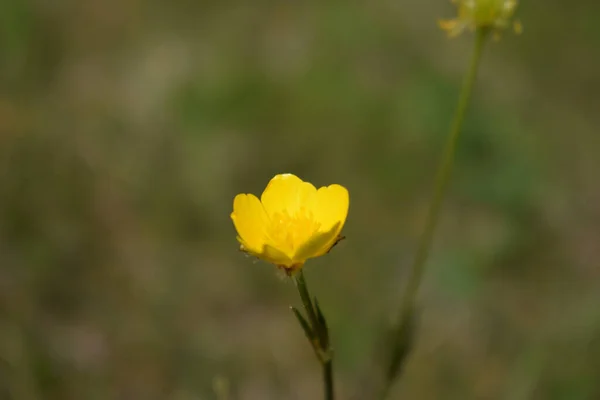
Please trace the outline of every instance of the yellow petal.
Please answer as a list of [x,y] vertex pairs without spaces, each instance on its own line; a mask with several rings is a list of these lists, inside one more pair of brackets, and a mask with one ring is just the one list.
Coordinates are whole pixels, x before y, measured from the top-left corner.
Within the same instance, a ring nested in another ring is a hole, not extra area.
[[302,263],[308,259],[320,256],[326,253],[331,248],[337,237],[341,228],[341,223],[339,222],[332,226],[330,230],[325,232],[318,232],[314,235],[304,244],[297,250],[293,258],[297,262]]
[[246,250],[256,255],[262,253],[265,240],[265,231],[268,220],[268,218],[262,205],[257,197],[251,194],[240,194],[235,197],[231,217],[239,236],[240,241]]
[[455,28],[458,23],[458,21],[454,19],[448,20],[444,20],[440,19],[439,21],[438,19],[438,25],[441,29],[449,32],[454,30]]
[[438,24],[441,29],[446,31],[450,38],[458,36],[465,28],[465,24],[457,19],[453,19],[449,20],[438,20]]
[[281,251],[270,245],[264,245],[262,253],[260,257],[264,260],[278,266],[289,267],[293,267],[294,263],[288,256]]
[[523,28],[522,23],[518,20],[517,20],[513,22],[513,26],[514,32],[518,35],[522,34],[523,30]]
[[261,196],[261,201],[265,210],[269,216],[279,212],[286,212],[291,216],[295,214],[303,207],[308,210],[312,209],[315,200],[316,188],[311,184],[303,181],[293,174],[281,174],[275,176],[268,184]]
[[313,212],[315,220],[321,225],[320,232],[329,232],[333,226],[339,223],[339,228],[337,234],[342,229],[348,213],[349,205],[349,195],[347,189],[340,185],[334,184],[327,187],[322,187],[317,191],[315,208]]
[[445,20],[441,19],[439,20],[438,21],[438,26],[443,30],[449,31],[453,30],[458,22],[458,21],[453,19],[451,20]]

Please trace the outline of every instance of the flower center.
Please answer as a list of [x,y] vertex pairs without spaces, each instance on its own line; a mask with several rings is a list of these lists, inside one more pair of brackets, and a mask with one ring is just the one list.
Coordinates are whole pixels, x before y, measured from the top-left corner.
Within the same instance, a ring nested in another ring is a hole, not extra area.
[[276,248],[291,257],[300,246],[310,239],[313,234],[319,229],[321,223],[315,222],[312,212],[303,207],[301,207],[296,213],[291,216],[287,210],[274,213],[271,218],[271,223],[268,232],[270,237],[273,241]]

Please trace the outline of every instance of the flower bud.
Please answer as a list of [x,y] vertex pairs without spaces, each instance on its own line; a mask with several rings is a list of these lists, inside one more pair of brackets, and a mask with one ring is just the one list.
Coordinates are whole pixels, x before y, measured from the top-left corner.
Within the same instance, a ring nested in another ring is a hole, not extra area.
[[463,30],[467,28],[473,31],[479,29],[484,29],[492,31],[495,38],[499,38],[500,32],[512,25],[515,32],[520,33],[522,29],[521,24],[513,19],[514,14],[518,4],[518,0],[450,0],[458,7],[458,16],[453,19],[439,21],[440,28],[448,32],[449,37],[454,37],[460,34]]

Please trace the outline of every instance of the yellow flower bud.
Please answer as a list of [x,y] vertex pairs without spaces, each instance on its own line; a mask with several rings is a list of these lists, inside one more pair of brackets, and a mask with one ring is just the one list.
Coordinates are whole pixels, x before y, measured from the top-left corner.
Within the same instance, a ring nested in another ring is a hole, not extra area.
[[453,37],[458,35],[467,28],[471,30],[482,29],[487,29],[493,32],[495,38],[499,38],[500,32],[512,25],[515,32],[519,34],[522,30],[521,24],[513,19],[514,14],[518,4],[518,0],[451,0],[458,7],[458,14],[457,18],[446,20],[440,20],[439,24],[442,29],[448,32],[449,37]]

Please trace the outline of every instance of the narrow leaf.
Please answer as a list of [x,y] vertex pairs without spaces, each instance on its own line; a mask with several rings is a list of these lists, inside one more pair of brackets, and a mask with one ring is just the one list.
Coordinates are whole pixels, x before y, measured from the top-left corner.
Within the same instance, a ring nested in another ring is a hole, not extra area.
[[317,319],[318,323],[323,327],[326,332],[328,331],[328,328],[326,320],[323,313],[322,312],[317,299],[315,296],[314,302]]
[[299,310],[292,306],[290,306],[290,310],[291,309],[298,320],[306,336],[312,344],[315,336],[309,324],[306,320],[302,315]]
[[388,380],[393,380],[401,373],[408,354],[410,353],[413,344],[415,332],[417,315],[413,308],[405,317],[398,329],[394,331],[394,336],[392,340],[391,348],[389,349],[391,358],[389,360],[387,374]]
[[330,343],[329,342],[329,337],[328,326],[324,314],[323,314],[315,296],[314,302],[315,312],[316,310],[317,321],[319,325],[317,329],[318,329],[319,337],[321,344],[322,350],[327,351],[329,348]]

